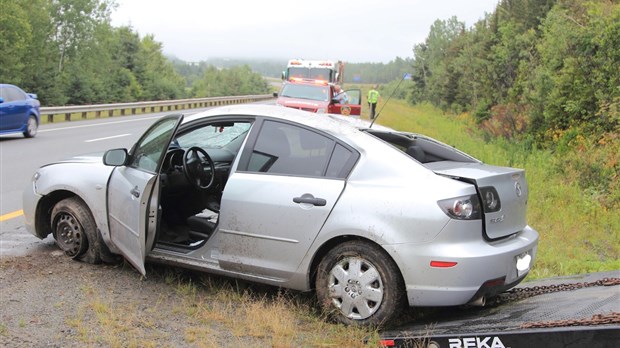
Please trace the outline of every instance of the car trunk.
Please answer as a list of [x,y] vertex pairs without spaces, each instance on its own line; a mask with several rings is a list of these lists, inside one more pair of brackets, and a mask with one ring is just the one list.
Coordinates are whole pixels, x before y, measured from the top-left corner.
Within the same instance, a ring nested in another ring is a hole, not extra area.
[[[438,174],[462,181],[471,183],[475,185],[482,205],[484,206],[483,215],[485,237],[492,240],[508,236],[522,230],[526,225],[526,215],[528,195],[528,189],[524,170],[514,168],[493,166],[480,163],[470,163],[447,161],[426,163],[425,166]],[[486,208],[485,200],[486,194],[493,187],[499,198],[499,208],[496,212]]]

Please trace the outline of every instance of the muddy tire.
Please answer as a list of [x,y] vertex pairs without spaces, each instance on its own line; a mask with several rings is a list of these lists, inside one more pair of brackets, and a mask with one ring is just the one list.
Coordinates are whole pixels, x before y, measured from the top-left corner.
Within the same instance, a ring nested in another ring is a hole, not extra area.
[[396,318],[403,308],[405,299],[404,292],[404,283],[397,266],[384,250],[373,244],[362,241],[351,241],[336,246],[326,254],[318,266],[316,280],[316,292],[323,311],[336,321],[349,325],[368,326],[378,327],[391,321]]
[[65,254],[74,259],[83,261],[88,263],[97,264],[102,262],[101,253],[102,242],[96,227],[95,221],[85,203],[79,197],[71,197],[58,202],[54,207],[52,211],[52,231],[56,243]]

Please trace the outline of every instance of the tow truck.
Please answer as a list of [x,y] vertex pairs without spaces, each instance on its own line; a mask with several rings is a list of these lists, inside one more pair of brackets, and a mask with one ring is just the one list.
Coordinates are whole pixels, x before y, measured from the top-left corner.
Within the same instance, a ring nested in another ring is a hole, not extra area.
[[344,77],[344,64],[342,61],[322,60],[314,60],[292,59],[288,61],[286,70],[282,74],[282,78],[285,82],[297,78],[319,80],[324,80],[330,83],[342,86]]
[[325,80],[302,78],[293,78],[284,82],[279,93],[274,93],[274,97],[277,97],[276,104],[282,106],[303,110],[315,113],[327,113],[357,116],[361,115],[361,89],[353,89],[341,92],[337,92],[338,86]]
[[465,348],[528,348],[543,347],[548,348],[563,347],[620,347],[620,271],[606,272],[544,279],[524,283],[498,296],[484,307],[433,308],[415,318],[411,323],[401,325],[390,330],[379,332],[381,347]]

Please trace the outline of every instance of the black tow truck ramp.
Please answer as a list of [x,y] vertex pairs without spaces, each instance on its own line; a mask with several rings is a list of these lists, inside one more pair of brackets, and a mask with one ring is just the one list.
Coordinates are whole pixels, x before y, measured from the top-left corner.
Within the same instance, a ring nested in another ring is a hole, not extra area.
[[413,322],[388,331],[380,332],[381,344],[386,347],[443,348],[504,348],[607,347],[620,348],[620,271],[608,272],[551,278],[524,283],[518,286],[514,290],[499,296],[497,302],[484,307],[477,307],[434,309]]

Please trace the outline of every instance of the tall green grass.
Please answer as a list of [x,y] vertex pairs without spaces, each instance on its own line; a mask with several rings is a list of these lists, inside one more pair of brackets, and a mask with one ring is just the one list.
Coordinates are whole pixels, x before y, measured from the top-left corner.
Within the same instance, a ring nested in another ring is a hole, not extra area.
[[547,150],[528,149],[520,143],[512,143],[505,140],[497,140],[485,141],[482,134],[478,132],[467,115],[455,116],[447,115],[430,105],[411,106],[404,101],[394,99],[386,104],[377,122],[383,125],[400,130],[425,134],[460,149],[489,164],[525,168],[529,186],[528,223],[539,232],[540,237],[537,260],[530,275],[531,279],[555,276],[614,270],[620,270],[620,214],[617,206],[610,207],[603,204],[597,195],[581,188],[578,181],[580,177],[579,173],[559,167],[563,160],[557,156],[588,156],[588,153],[571,152],[559,154],[555,154]]

